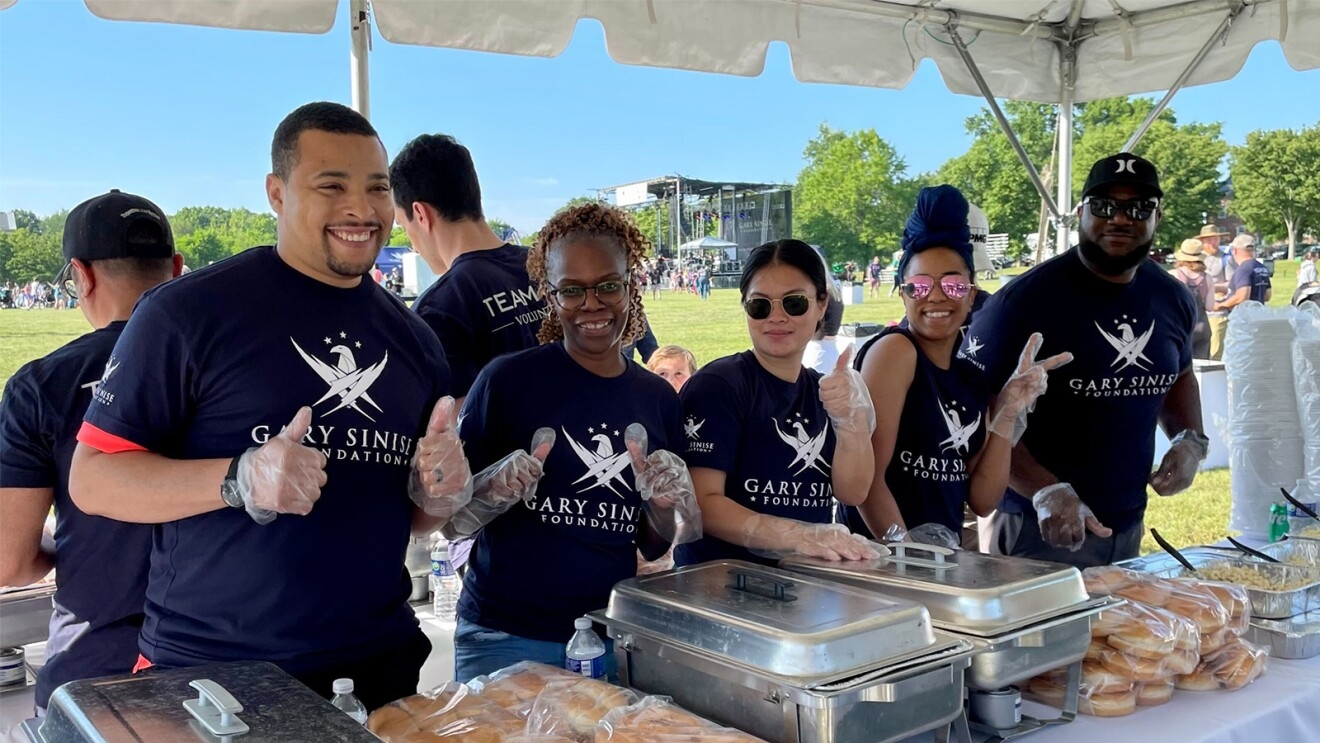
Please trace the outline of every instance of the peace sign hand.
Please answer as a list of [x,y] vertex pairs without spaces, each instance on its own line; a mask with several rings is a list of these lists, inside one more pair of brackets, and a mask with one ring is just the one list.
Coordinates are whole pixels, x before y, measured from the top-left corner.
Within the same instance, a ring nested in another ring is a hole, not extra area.
[[1070,362],[1073,357],[1071,353],[1061,353],[1040,361],[1035,360],[1043,344],[1043,335],[1033,332],[1021,354],[1016,369],[999,394],[993,419],[989,427],[990,432],[999,435],[1015,446],[1025,430],[1028,413],[1033,411],[1036,400],[1047,391],[1048,372]]

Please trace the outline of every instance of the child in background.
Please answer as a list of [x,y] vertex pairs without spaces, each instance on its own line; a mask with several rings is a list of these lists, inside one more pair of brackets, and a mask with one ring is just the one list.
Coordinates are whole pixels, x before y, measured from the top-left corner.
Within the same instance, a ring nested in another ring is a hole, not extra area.
[[650,371],[660,376],[670,383],[676,392],[680,391],[686,382],[697,370],[697,363],[692,352],[678,345],[665,345],[654,352],[646,365]]

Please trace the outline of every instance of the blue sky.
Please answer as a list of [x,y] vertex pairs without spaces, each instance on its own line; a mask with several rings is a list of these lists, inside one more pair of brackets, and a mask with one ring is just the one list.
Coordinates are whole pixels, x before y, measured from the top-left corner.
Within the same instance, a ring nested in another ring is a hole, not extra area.
[[[979,98],[948,94],[932,64],[925,64],[904,91],[799,84],[791,75],[787,50],[774,46],[764,74],[753,79],[618,65],[608,59],[599,25],[584,22],[566,53],[552,60],[394,45],[377,37],[371,57],[372,117],[390,153],[421,131],[452,133],[472,149],[483,184],[486,212],[530,233],[569,198],[609,186],[671,173],[709,179],[792,182],[802,166],[801,151],[822,122],[841,129],[874,128],[898,149],[914,172],[931,170],[967,149],[963,120],[983,106]],[[103,21],[92,15],[80,0],[21,0],[0,17],[0,211],[20,208],[47,214],[114,187],[152,197],[168,211],[201,204],[266,210],[263,178],[269,169],[269,138],[282,116],[307,100],[349,100],[346,10],[330,34],[312,36]],[[1181,121],[1222,121],[1228,142],[1238,145],[1250,130],[1308,126],[1320,121],[1320,71],[1294,72],[1273,42],[1259,46],[1235,80],[1181,91],[1172,103]]]

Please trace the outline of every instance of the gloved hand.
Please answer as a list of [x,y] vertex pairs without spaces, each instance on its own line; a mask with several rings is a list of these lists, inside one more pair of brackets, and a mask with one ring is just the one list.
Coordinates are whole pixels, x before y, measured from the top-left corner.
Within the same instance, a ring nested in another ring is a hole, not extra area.
[[647,432],[641,424],[634,422],[625,429],[625,443],[630,453],[635,482],[649,521],[659,535],[673,545],[695,541],[702,536],[701,512],[696,501],[695,488],[685,463],[673,453],[660,449],[648,454]]
[[484,469],[473,478],[473,493],[471,501],[457,511],[440,530],[447,539],[471,536],[521,500],[529,500],[534,497],[543,471],[543,465],[557,437],[552,428],[540,428],[533,435],[530,455],[524,450],[516,451]]
[[286,428],[261,446],[247,450],[240,458],[237,473],[238,488],[248,513],[259,524],[268,524],[280,513],[303,515],[310,513],[328,479],[325,472],[326,458],[319,450],[304,446],[301,442],[311,426],[312,410],[304,405]]
[[438,401],[431,416],[424,436],[417,441],[408,488],[409,498],[426,514],[448,520],[471,500],[473,491],[473,478],[461,444],[451,423],[455,400],[446,395]]
[[1069,362],[1073,357],[1071,353],[1059,354],[1038,362],[1035,358],[1043,342],[1042,334],[1033,333],[1021,353],[1018,366],[998,395],[997,408],[988,430],[1008,440],[1011,445],[1017,444],[1026,428],[1028,414],[1034,410],[1036,400],[1046,392],[1048,372]]
[[849,531],[846,526],[839,524],[814,524],[762,514],[757,514],[744,522],[741,532],[742,544],[758,555],[776,560],[791,555],[811,557],[834,561],[869,560],[883,558],[891,553],[887,548]]
[[1192,484],[1201,464],[1208,456],[1208,439],[1202,434],[1189,429],[1181,432],[1172,439],[1171,446],[1162,459],[1159,469],[1150,476],[1149,483],[1160,496],[1170,496],[1186,490]]
[[1112,530],[1100,523],[1091,510],[1083,503],[1069,483],[1057,483],[1041,489],[1033,496],[1032,503],[1036,511],[1041,534],[1045,542],[1054,548],[1065,548],[1075,552],[1080,549],[1085,540],[1087,530],[1103,539],[1112,536]]
[[876,418],[869,391],[861,375],[851,368],[852,348],[848,347],[839,357],[833,370],[820,380],[820,400],[827,413],[836,432],[861,432],[869,436],[875,431]]
[[951,549],[961,549],[961,541],[958,535],[943,525],[931,522],[922,524],[909,530],[904,530],[896,524],[890,526],[882,538],[886,542],[909,542],[944,547]]

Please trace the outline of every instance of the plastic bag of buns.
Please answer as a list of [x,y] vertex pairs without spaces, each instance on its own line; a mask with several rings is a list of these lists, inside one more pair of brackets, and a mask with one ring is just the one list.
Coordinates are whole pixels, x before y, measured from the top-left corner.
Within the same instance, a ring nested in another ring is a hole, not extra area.
[[1180,578],[1172,580],[1174,583],[1187,589],[1211,596],[1218,600],[1229,614],[1226,628],[1229,634],[1239,636],[1245,634],[1250,627],[1251,617],[1251,604],[1248,592],[1243,586],[1229,583],[1196,580],[1192,578]]
[[585,743],[594,739],[597,725],[612,710],[637,703],[641,699],[635,692],[598,680],[575,677],[548,681],[531,706],[527,718],[527,730],[529,734],[554,735],[571,738]]
[[[1180,669],[1193,668],[1200,655],[1200,637],[1194,624],[1165,610],[1149,607],[1137,602],[1130,602],[1101,612],[1092,626],[1092,644],[1087,653],[1089,657],[1115,673],[1120,673],[1135,681],[1148,682],[1168,677]],[[1106,647],[1100,647],[1096,640],[1102,641]]]
[[537,697],[550,681],[577,680],[583,678],[565,669],[530,661],[523,661],[504,668],[489,676],[478,676],[467,683],[469,687],[484,698],[526,719]]
[[502,743],[507,736],[522,734],[526,723],[516,715],[491,702],[483,699],[462,684],[449,682],[431,691],[402,699],[380,708],[370,715],[367,726],[370,731],[389,743],[440,743],[444,741],[463,741],[467,743]]
[[596,727],[595,743],[638,743],[644,741],[660,743],[684,743],[689,740],[714,741],[721,743],[765,743],[760,739],[737,730],[723,727],[680,708],[669,697],[647,696],[635,704],[613,710],[606,715]]
[[[1078,700],[1078,710],[1084,714],[1101,717],[1114,717],[1128,715],[1136,711],[1137,699],[1134,682],[1129,678],[1109,671],[1096,662],[1085,661],[1082,667],[1082,676]],[[1031,679],[1026,688],[1028,694],[1042,702],[1061,709],[1065,706],[1067,669],[1057,669]]]
[[1220,649],[1203,657],[1192,673],[1177,676],[1174,681],[1179,690],[1197,691],[1236,690],[1249,684],[1265,672],[1268,660],[1268,651],[1233,635]]

